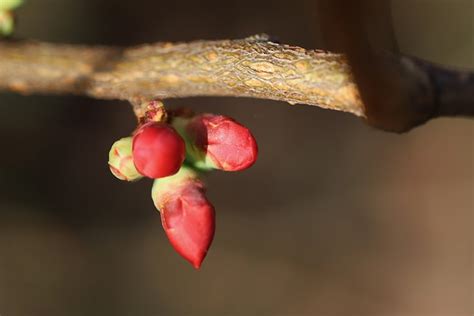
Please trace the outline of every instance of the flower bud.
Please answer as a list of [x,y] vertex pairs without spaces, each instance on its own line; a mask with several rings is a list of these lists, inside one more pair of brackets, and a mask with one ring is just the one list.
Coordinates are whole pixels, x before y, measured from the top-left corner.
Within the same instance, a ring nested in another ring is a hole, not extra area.
[[166,177],[176,173],[180,169],[185,157],[185,145],[183,140],[179,134],[171,127],[164,123],[156,122],[150,122],[141,126],[134,134],[132,148],[133,156],[133,160],[136,168],[141,174],[150,178],[157,178]]
[[[8,36],[12,34],[14,30],[14,18],[13,14],[9,11],[4,11],[0,10],[0,36]],[[0,0],[0,4],[2,0]]]
[[[203,114],[190,119],[183,128],[180,128],[181,132],[185,134],[188,141],[188,152],[196,166],[205,169],[218,169],[226,171],[238,171],[246,169],[255,163],[258,153],[258,149],[256,141],[249,129],[243,126],[231,118],[221,115]],[[182,121],[178,118],[177,124],[182,126]]]
[[132,155],[132,138],[130,137],[120,139],[113,144],[109,153],[109,159],[108,163],[111,171],[114,176],[121,180],[134,181],[140,179],[142,176],[137,170],[134,165]]
[[197,177],[197,173],[187,167],[183,166],[178,173],[172,176],[155,180],[152,190],[152,197],[155,205],[161,214],[162,225],[169,240],[176,251],[193,265],[197,269],[199,268],[206,255],[214,236],[215,228],[215,213],[214,208],[210,202],[206,199],[204,185]]
[[20,6],[23,2],[23,0],[0,0],[0,10],[12,10]]

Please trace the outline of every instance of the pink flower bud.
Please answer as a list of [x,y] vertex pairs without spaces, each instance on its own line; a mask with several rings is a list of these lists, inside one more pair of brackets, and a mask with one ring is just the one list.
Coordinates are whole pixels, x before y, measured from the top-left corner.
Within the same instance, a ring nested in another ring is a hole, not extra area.
[[257,159],[258,149],[256,141],[249,129],[243,126],[231,118],[221,115],[203,114],[195,117],[190,120],[186,127],[186,133],[196,149],[204,155],[205,166],[226,171],[237,171],[246,169],[253,165]]
[[214,208],[205,195],[205,189],[203,183],[197,178],[197,174],[186,167],[182,167],[178,174],[170,177],[155,180],[152,191],[152,197],[155,205],[161,214],[162,225],[169,240],[176,251],[193,265],[197,269],[199,268],[206,255],[214,236],[215,228],[215,213]]
[[127,137],[119,140],[114,143],[111,148],[109,152],[109,159],[108,163],[111,171],[114,176],[121,180],[134,181],[140,179],[142,176],[136,169],[133,162],[132,153],[132,137]]
[[132,144],[133,159],[136,169],[143,175],[152,178],[157,178],[166,177],[176,173],[181,166],[185,158],[185,145],[183,140],[173,128],[163,123],[155,122],[151,122],[143,125],[136,131],[133,137],[133,146]]

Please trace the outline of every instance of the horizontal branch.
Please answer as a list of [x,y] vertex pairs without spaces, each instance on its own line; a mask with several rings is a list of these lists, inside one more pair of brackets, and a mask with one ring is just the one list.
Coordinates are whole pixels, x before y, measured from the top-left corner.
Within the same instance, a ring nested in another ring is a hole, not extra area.
[[[265,36],[254,36],[242,40],[198,41],[187,43],[161,43],[129,48],[95,46],[91,47],[23,41],[0,41],[0,89],[27,94],[68,94],[85,95],[96,98],[129,100],[134,106],[135,113],[139,116],[144,112],[141,104],[148,100],[195,96],[223,96],[250,97],[283,101],[292,104],[300,103],[335,110],[349,112],[367,119],[368,123],[382,129],[401,132],[407,130],[438,116],[474,116],[474,73],[467,71],[454,71],[414,58],[386,52],[376,55],[369,51],[358,60],[352,55],[350,67],[344,55],[274,43]],[[372,80],[363,80],[364,69]],[[357,86],[353,73],[358,74]],[[363,94],[358,90],[358,86],[363,88]],[[378,98],[371,97],[376,93]]]
[[90,47],[28,42],[0,42],[0,90],[9,90],[26,94],[37,93],[45,94],[58,93],[69,93],[107,99],[144,100],[194,96],[243,96],[284,101],[293,104],[299,103],[352,113],[359,116],[364,116],[364,108],[347,62],[343,55],[272,43],[264,36],[255,36],[243,40],[199,41],[188,43],[162,43],[124,49],[105,47]]

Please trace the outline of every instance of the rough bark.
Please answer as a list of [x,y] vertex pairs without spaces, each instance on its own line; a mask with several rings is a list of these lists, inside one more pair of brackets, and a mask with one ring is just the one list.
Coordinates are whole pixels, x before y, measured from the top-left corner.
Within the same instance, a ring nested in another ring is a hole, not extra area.
[[200,41],[188,43],[162,43],[124,49],[103,47],[88,47],[28,42],[0,42],[0,89],[26,93],[62,93],[83,94],[102,99],[124,99],[132,101],[194,96],[240,96],[279,100],[294,104],[298,103],[318,106],[330,109],[349,112],[359,116],[364,116],[364,109],[349,67],[343,55],[272,43],[264,36],[256,36],[242,40]]
[[[329,109],[348,112],[366,118],[368,123],[382,129],[400,132],[408,130],[437,116],[474,116],[474,73],[467,71],[454,71],[415,58],[383,51],[379,55],[369,50],[366,55],[354,54],[363,57],[370,80],[364,80],[362,63],[352,56],[354,67],[350,67],[344,55],[274,43],[265,36],[260,35],[240,40],[198,41],[187,43],[161,43],[129,48],[104,47],[98,46],[91,47],[23,41],[0,41],[0,89],[27,94],[35,93],[48,94],[75,94],[104,99],[123,99],[131,102],[138,117],[144,114],[143,101],[178,97],[201,96],[229,96],[262,98],[317,106]],[[362,78],[355,82],[353,71]]]

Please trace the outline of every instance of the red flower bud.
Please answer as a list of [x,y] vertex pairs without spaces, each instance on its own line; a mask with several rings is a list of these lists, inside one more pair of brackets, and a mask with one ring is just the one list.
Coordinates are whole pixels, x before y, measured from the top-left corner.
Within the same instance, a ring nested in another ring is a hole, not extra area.
[[185,158],[185,145],[183,140],[173,128],[163,123],[155,122],[151,122],[143,125],[137,130],[133,137],[133,146],[132,144],[133,159],[136,169],[143,175],[152,178],[166,177],[176,173],[181,166]]
[[152,191],[152,197],[155,205],[160,212],[163,227],[170,242],[176,251],[193,265],[197,269],[199,268],[206,255],[214,236],[215,228],[215,213],[214,208],[205,195],[205,189],[203,183],[198,179],[195,172],[185,167],[183,167],[178,174],[170,177],[155,180]]
[[206,166],[227,171],[237,171],[246,169],[253,165],[257,159],[258,149],[256,141],[249,129],[243,126],[234,120],[226,116],[209,114],[197,115],[186,125],[186,133],[198,151],[203,153]]

